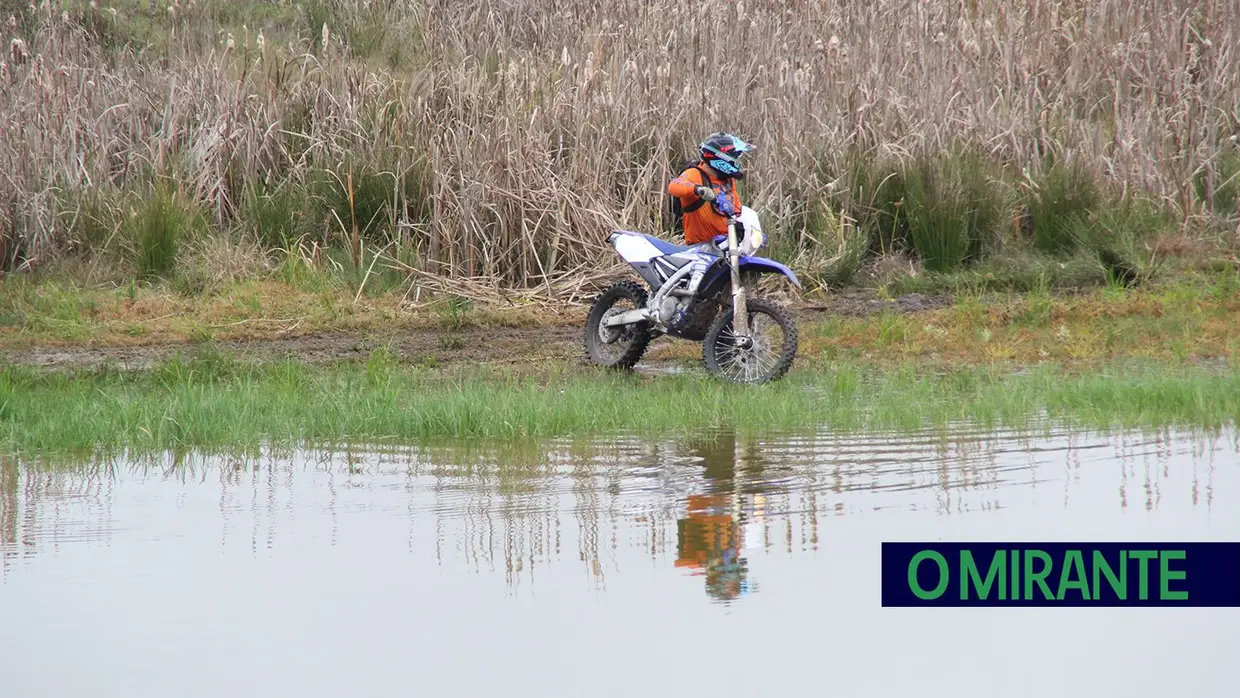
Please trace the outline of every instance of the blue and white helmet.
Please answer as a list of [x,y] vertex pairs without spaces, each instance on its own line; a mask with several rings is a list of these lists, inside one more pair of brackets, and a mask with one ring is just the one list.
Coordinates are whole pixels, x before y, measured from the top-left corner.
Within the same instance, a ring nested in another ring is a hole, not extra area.
[[700,144],[701,154],[703,161],[725,177],[741,179],[745,176],[745,169],[739,161],[743,154],[756,150],[758,146],[746,142],[738,137],[728,133],[717,132],[712,134]]

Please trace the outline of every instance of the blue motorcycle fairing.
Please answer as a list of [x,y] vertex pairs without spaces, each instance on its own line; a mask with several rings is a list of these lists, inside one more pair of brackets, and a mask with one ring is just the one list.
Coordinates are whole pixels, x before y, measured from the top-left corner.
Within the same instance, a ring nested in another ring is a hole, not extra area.
[[[711,263],[712,267],[703,283],[703,287],[707,286],[720,275],[730,273],[726,265],[716,265],[712,263],[721,260],[716,250],[714,253],[707,251],[712,243],[700,243],[693,245],[679,245],[649,234],[636,231],[619,230],[611,232],[609,239],[614,243],[619,235],[634,235],[642,237],[662,253],[662,257],[655,257],[646,262],[631,263],[653,287],[657,289],[659,281],[650,268],[662,259],[663,263],[676,267],[683,266],[684,261],[675,262],[663,258],[677,257],[682,260],[686,257],[701,259]],[[785,265],[770,259],[754,256],[740,256],[739,261],[742,270],[749,269],[764,273],[780,273],[786,276],[797,289],[802,287],[794,272]],[[720,235],[712,239],[715,245],[721,244],[727,237]]]
[[652,235],[644,233],[639,233],[655,247],[661,251],[665,255],[680,253],[690,250],[693,246],[688,246],[680,245]]
[[[649,246],[645,252],[638,250],[634,251],[635,256],[628,257],[627,261],[649,286],[652,291],[657,291],[668,277],[697,259],[709,265],[720,260],[719,251],[711,249],[710,243],[700,243],[692,245],[679,245],[649,234],[627,230],[613,230],[609,236],[609,242],[619,250],[621,238],[638,239]],[[658,252],[653,256],[647,256],[653,252]]]

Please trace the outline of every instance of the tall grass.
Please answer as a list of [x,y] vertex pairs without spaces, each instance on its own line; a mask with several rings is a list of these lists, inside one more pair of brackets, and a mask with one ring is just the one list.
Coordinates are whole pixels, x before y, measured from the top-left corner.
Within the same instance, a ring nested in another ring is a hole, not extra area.
[[[665,232],[663,185],[699,138],[716,128],[736,131],[764,146],[753,160],[745,198],[779,222],[826,204],[852,216],[844,202],[869,197],[837,174],[859,166],[912,173],[911,199],[878,201],[877,243],[907,240],[934,265],[956,264],[978,254],[980,237],[1005,235],[1009,227],[992,223],[996,198],[944,165],[946,180],[909,163],[963,145],[983,154],[1014,183],[1064,161],[1079,165],[1081,180],[1150,198],[1177,218],[1237,222],[1234,140],[1240,132],[1240,34],[1233,0],[1113,0],[1004,2],[992,0],[760,3],[707,6],[658,0],[440,0],[322,0],[225,3],[202,0],[35,3],[0,1],[7,51],[0,69],[0,236],[5,269],[45,263],[75,249],[84,220],[73,192],[137,190],[168,168],[217,227],[258,228],[267,244],[293,247],[296,240],[346,248],[357,264],[363,245],[400,248],[410,267],[449,277],[489,277],[506,284],[541,284],[550,276],[611,264],[604,233],[613,226]],[[1038,241],[1055,248],[1077,223],[1046,223],[1045,212],[1071,205],[1041,197],[1032,206]],[[818,230],[796,224],[782,229],[790,255],[816,248]]]
[[196,209],[196,202],[185,202],[182,196],[166,184],[161,184],[140,200],[131,222],[132,231],[130,235],[139,277],[147,279],[166,276],[176,268],[178,255],[187,241],[202,229],[202,220]]
[[922,158],[907,174],[905,186],[907,198],[903,208],[906,212],[912,246],[923,260],[927,269],[934,271],[948,271],[981,257],[984,246],[994,238],[1004,219],[1004,204],[1002,192],[989,180],[986,165],[969,154],[946,157],[943,161]]
[[1055,253],[1071,252],[1090,241],[1090,219],[1101,199],[1096,184],[1088,172],[1079,164],[1050,168],[1040,180],[1034,183],[1029,209],[1035,245],[1041,251]]

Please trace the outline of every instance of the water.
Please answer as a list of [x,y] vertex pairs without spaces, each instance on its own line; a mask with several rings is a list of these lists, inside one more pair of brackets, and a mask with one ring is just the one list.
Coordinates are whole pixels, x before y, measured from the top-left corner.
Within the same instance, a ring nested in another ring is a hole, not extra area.
[[1240,448],[1236,435],[960,432],[845,438],[822,433],[745,438],[726,434],[663,443],[628,437],[597,443],[564,441],[501,450],[475,444],[290,453],[248,461],[206,458],[51,467],[3,462],[0,473],[0,694],[8,698],[52,696],[523,696],[844,695],[848,696],[1233,695],[1231,663],[1240,647],[1240,612],[1230,609],[882,609],[879,598],[879,543],[885,540],[1240,540]]

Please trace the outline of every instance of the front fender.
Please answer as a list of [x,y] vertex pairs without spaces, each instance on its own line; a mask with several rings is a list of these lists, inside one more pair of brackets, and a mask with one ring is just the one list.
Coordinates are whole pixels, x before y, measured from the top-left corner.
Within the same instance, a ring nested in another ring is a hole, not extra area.
[[786,266],[778,262],[766,258],[750,256],[741,256],[739,259],[739,266],[742,271],[755,271],[759,273],[780,273],[786,276],[790,281],[799,291],[802,287],[794,273]]

